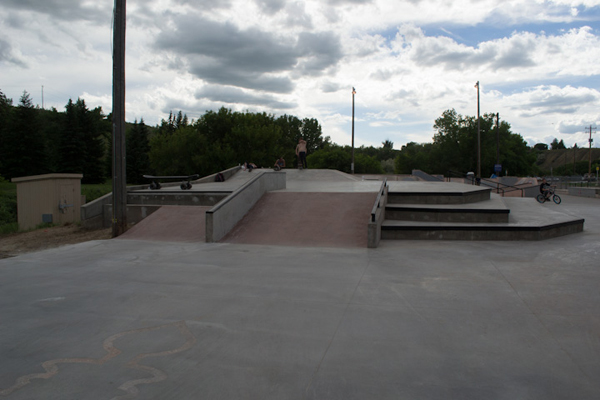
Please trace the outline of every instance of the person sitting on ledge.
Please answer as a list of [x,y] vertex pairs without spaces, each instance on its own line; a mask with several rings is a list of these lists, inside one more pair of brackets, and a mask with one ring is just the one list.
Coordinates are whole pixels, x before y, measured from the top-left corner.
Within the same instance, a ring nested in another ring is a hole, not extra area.
[[281,156],[275,163],[274,168],[276,171],[280,171],[281,169],[285,168],[286,165],[283,156]]

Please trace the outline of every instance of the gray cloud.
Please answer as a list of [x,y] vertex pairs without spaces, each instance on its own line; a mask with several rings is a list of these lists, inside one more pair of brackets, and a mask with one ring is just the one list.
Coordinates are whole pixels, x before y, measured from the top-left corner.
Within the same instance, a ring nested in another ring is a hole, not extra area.
[[71,21],[82,20],[100,22],[105,22],[112,12],[112,2],[108,2],[104,3],[100,2],[94,3],[100,5],[92,7],[88,4],[84,4],[79,0],[3,0],[2,6],[13,10],[22,11],[34,12],[47,15],[54,19],[65,21]]
[[22,60],[18,57],[13,54],[12,46],[7,41],[0,39],[0,62],[4,62],[16,65],[23,68],[27,68],[27,64]]
[[296,107],[296,104],[278,101],[275,97],[266,95],[258,96],[250,94],[238,88],[213,85],[209,85],[197,91],[195,94],[195,99],[207,99],[214,102],[220,102],[232,104],[241,103],[251,105],[265,106],[270,108],[283,109],[290,109]]
[[579,108],[590,103],[598,101],[598,97],[588,92],[589,93],[573,94],[553,94],[543,97],[537,96],[528,103],[511,108],[517,110],[527,110],[520,114],[524,117],[532,117],[543,114],[572,114],[578,111]]
[[594,121],[569,122],[563,122],[558,123],[558,131],[562,134],[579,134],[583,132],[585,126],[591,126],[589,125],[595,126],[596,122]]
[[353,5],[370,4],[374,1],[372,0],[326,0],[327,4],[334,5]]
[[321,85],[321,90],[325,93],[332,93],[336,92],[342,88],[339,84],[331,82],[326,82]]
[[536,63],[530,58],[530,52],[535,48],[535,44],[531,42],[516,41],[511,41],[508,46],[498,46],[492,43],[479,48],[474,48],[454,45],[454,42],[437,40],[418,43],[414,48],[412,58],[418,65],[427,66],[443,65],[448,70],[462,70],[468,68],[474,68],[482,66],[487,66],[494,71],[536,66]]
[[156,48],[173,52],[186,60],[190,72],[198,77],[211,83],[236,86],[279,93],[289,93],[295,88],[290,78],[281,75],[290,72],[298,72],[304,75],[317,76],[329,67],[335,66],[342,56],[340,38],[330,33],[303,33],[297,37],[283,37],[253,28],[242,30],[230,23],[219,23],[205,19],[186,16],[172,16],[176,19],[172,29],[163,31],[156,40]]
[[256,4],[260,7],[262,11],[269,15],[273,15],[284,8],[286,3],[285,0],[255,0]]

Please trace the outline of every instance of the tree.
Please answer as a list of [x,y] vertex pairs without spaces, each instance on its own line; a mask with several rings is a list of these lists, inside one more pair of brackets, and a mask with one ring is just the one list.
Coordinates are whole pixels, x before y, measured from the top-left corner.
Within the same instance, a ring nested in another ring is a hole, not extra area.
[[425,144],[420,144],[413,142],[411,142],[404,146],[403,145],[395,162],[395,173],[400,174],[411,174],[414,169],[417,169],[430,172],[430,156],[433,144],[429,143]]
[[[14,112],[13,117],[8,123],[3,134],[2,154],[3,172],[6,178],[44,174],[48,172],[47,156],[46,149],[46,142],[43,132],[40,128],[37,111],[34,107],[30,95],[24,90],[18,106]],[[8,101],[3,99],[5,106]]]
[[9,148],[9,130],[12,124],[12,113],[13,109],[12,104],[12,99],[8,99],[4,93],[0,90],[0,176],[8,176],[4,168],[8,168],[7,159]]
[[80,98],[74,103],[71,98],[65,107],[65,114],[64,125],[59,140],[60,145],[57,170],[66,173],[83,173],[82,183],[102,183],[105,179],[102,160],[105,153],[105,141],[103,137],[102,122],[104,118],[100,107],[90,111],[87,107],[84,100]]
[[566,147],[563,140],[561,138],[560,143],[557,138],[554,138],[554,139],[551,144],[551,150],[555,150],[566,149]]
[[[464,117],[458,114],[452,109],[444,112],[440,118],[436,119],[434,128],[438,131],[434,134],[429,173],[445,173],[449,170],[465,173],[470,171],[474,171],[477,165],[477,118],[468,116]],[[500,162],[504,170],[508,170],[515,175],[529,175],[534,171],[535,155],[529,151],[527,144],[521,136],[510,131],[510,124],[501,120],[499,128]],[[496,113],[482,115],[480,122],[481,130],[481,160],[482,176],[488,176],[494,173],[494,166],[497,162],[496,157],[497,145],[495,119]]]
[[126,136],[126,166],[127,182],[133,184],[137,184],[146,183],[142,175],[150,173],[150,165],[148,153],[150,149],[147,127],[142,118],[139,123],[135,120],[134,124]]

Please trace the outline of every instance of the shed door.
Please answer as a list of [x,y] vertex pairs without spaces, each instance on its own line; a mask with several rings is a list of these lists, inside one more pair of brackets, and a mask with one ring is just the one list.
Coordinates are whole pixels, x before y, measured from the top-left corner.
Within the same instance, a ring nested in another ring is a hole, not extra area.
[[75,185],[71,184],[62,184],[60,187],[60,195],[59,218],[59,223],[63,224],[67,222],[75,222]]

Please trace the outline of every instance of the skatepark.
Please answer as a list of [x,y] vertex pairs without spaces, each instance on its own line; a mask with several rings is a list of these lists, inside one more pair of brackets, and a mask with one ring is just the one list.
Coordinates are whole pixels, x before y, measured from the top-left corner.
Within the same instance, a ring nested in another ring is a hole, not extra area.
[[[600,263],[600,232],[599,199],[563,195],[562,204],[539,204],[532,198],[500,199],[495,195],[465,203],[465,197],[482,195],[477,187],[389,182],[389,193],[412,193],[410,199],[390,206],[380,202],[382,182],[353,177],[334,171],[283,171],[284,187],[265,191],[219,240],[207,240],[207,226],[217,232],[217,216],[235,194],[248,204],[246,189],[263,171],[237,172],[225,181],[194,184],[182,206],[167,196],[182,196],[179,188],[141,189],[131,196],[142,217],[121,238],[95,241],[0,260],[1,335],[0,342],[0,397],[11,399],[105,399],[368,399],[600,399]],[[381,239],[375,248],[368,246],[373,214],[379,215],[378,204],[400,219],[379,221]],[[449,200],[437,205],[428,193],[444,194]],[[152,208],[150,203],[160,195],[166,204]],[[212,204],[202,203],[211,196]]]

